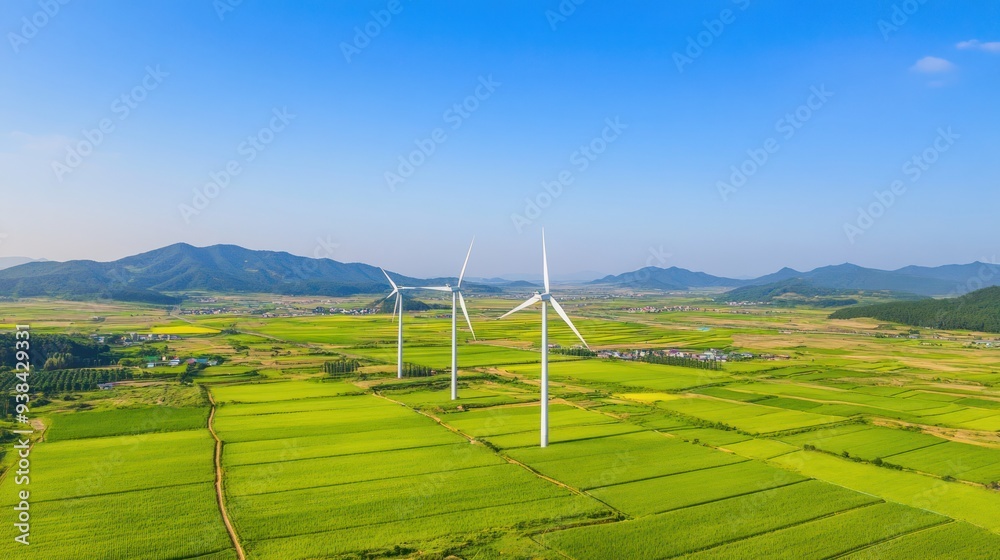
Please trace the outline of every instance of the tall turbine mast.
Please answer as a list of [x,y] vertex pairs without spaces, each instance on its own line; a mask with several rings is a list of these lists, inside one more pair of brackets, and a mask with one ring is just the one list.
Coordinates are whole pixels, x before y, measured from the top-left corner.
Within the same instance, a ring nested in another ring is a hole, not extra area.
[[392,292],[384,299],[387,299],[395,295],[396,297],[393,310],[393,320],[395,320],[397,309],[399,314],[397,349],[397,378],[403,378],[403,307],[402,290],[413,290],[413,287],[409,287],[397,286],[383,269],[380,268],[392,287]]
[[471,243],[456,286],[447,285],[438,287],[424,287],[423,289],[446,292],[450,292],[452,297],[452,306],[451,327],[452,331],[451,344],[452,355],[451,364],[451,400],[457,400],[457,374],[458,370],[457,353],[457,310],[456,303],[460,303],[462,311],[474,339],[476,339],[474,331],[467,310],[466,304],[462,293],[461,286],[467,267],[474,243],[474,239]]
[[541,358],[541,420],[540,447],[548,447],[548,403],[549,399],[548,382],[548,307],[550,303],[559,316],[570,328],[589,350],[589,346],[569,318],[562,307],[551,294],[544,233],[543,229],[542,234],[543,278],[544,293],[535,292],[532,297],[499,318],[502,319],[541,301],[541,315],[542,319],[541,334],[542,353]]

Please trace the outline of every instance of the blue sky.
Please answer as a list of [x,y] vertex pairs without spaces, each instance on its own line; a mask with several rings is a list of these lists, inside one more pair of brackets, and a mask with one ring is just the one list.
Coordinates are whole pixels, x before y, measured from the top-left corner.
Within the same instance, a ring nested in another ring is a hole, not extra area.
[[480,276],[536,271],[541,227],[546,227],[554,276],[582,271],[617,273],[649,265],[684,267],[728,276],[756,276],[787,266],[803,269],[844,262],[883,268],[994,259],[1000,252],[997,229],[1000,60],[1000,7],[987,2],[731,1],[673,3],[576,1],[416,2],[298,2],[213,0],[99,3],[9,0],[0,4],[0,255],[109,260],[181,241],[198,245],[225,243],[375,264],[416,276],[456,274],[471,236],[478,236],[469,274]]

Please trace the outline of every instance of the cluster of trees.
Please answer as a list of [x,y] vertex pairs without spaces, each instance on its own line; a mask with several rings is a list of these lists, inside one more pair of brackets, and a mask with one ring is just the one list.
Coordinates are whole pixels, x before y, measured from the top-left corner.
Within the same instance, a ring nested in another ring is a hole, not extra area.
[[341,358],[340,360],[328,361],[323,364],[323,371],[328,374],[338,374],[351,373],[357,371],[360,366],[359,360],[351,359]]
[[[32,365],[37,369],[57,370],[75,368],[89,368],[113,365],[115,360],[108,345],[98,343],[85,339],[79,339],[64,335],[54,334],[32,334],[30,341],[30,354]],[[15,338],[14,333],[0,333],[0,372],[6,368],[13,369],[17,365]]]
[[575,347],[573,348],[557,348],[550,350],[554,353],[574,356],[589,357],[593,357],[597,356],[597,353],[586,348],[580,347]]
[[971,330],[989,332],[1000,332],[1000,287],[989,287],[954,299],[934,299],[905,302],[895,302],[842,309],[833,313],[829,318],[838,319],[848,319],[862,317],[867,317],[925,328]]
[[659,364],[710,370],[721,370],[721,364],[715,360],[706,360],[704,361],[692,358],[672,356],[659,356],[648,354],[638,359],[643,362]]
[[407,363],[403,363],[403,373],[404,377],[427,377],[432,375],[436,372],[430,368],[431,367]]
[[[32,393],[52,393],[72,391],[83,391],[96,389],[98,384],[125,380],[134,378],[132,371],[127,369],[69,369],[52,371],[36,370],[31,372],[28,383]],[[4,373],[0,374],[0,391],[12,391],[15,385],[21,383],[12,370]]]
[[186,365],[185,369],[178,376],[178,381],[183,384],[187,384],[191,383],[194,377],[201,374],[201,372],[208,366],[203,363],[191,363]]

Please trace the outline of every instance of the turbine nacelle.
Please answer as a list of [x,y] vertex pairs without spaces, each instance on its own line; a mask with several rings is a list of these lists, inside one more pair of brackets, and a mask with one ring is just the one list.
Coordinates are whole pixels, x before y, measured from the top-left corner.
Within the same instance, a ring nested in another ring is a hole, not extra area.
[[542,235],[543,247],[543,272],[544,292],[535,291],[532,297],[499,318],[502,319],[539,302],[549,303],[564,322],[565,322],[581,341],[585,347],[589,349],[589,346],[558,302],[551,294],[544,236],[544,231]]

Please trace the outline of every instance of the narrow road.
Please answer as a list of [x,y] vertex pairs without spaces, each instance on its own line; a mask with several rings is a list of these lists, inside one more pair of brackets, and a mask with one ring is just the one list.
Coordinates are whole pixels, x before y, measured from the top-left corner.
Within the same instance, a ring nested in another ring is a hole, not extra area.
[[214,429],[213,423],[216,410],[216,404],[210,390],[206,389],[206,393],[212,406],[208,422],[208,427],[212,436],[215,441],[215,454],[214,458],[215,466],[215,484],[218,506],[225,524],[228,533],[234,545],[240,560],[246,560],[246,556],[235,530],[230,520],[226,509],[225,504],[222,480],[222,468],[221,464],[222,442],[217,435]]

